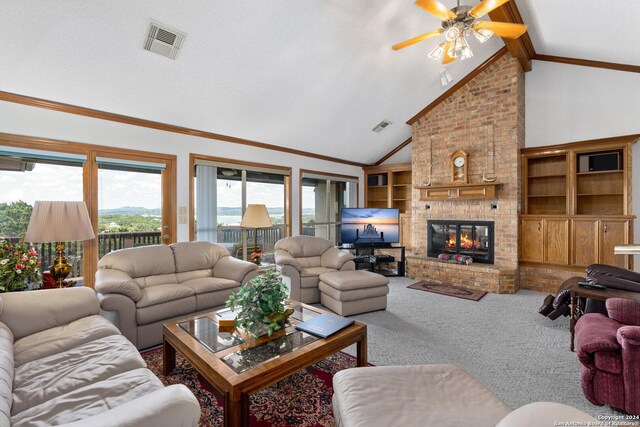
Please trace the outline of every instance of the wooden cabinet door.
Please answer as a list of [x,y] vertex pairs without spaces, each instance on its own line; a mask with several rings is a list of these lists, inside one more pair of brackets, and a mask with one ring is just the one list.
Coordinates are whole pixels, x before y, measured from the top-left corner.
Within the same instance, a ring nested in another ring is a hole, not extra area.
[[599,249],[599,232],[600,226],[598,220],[577,219],[573,221],[574,236],[573,243],[573,264],[577,266],[581,266],[585,267],[591,264],[598,262]]
[[520,233],[521,251],[521,261],[538,262],[543,262],[544,256],[544,240],[542,219],[535,219],[523,218],[521,221]]
[[569,235],[569,219],[546,219],[543,221],[544,243],[544,262],[554,264],[565,265],[569,265],[569,247],[568,243]]
[[629,255],[614,255],[614,246],[622,244],[628,244],[629,240],[629,221],[623,220],[616,221],[614,220],[601,220],[600,237],[600,247],[599,262],[603,264],[613,265],[623,268],[629,268]]

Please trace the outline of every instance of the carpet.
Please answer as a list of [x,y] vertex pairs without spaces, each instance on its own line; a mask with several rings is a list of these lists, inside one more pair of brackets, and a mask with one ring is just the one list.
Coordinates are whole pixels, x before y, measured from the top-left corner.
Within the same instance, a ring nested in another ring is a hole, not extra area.
[[453,286],[429,283],[424,281],[421,281],[408,286],[408,288],[420,290],[463,299],[477,301],[483,298],[488,292],[467,289]]
[[[259,427],[274,426],[318,427],[325,426],[334,426],[331,399],[333,394],[332,381],[333,375],[338,371],[356,366],[355,357],[340,352],[277,383],[252,395],[250,399],[250,425]],[[199,426],[223,426],[223,396],[216,390],[184,359],[178,353],[176,367],[171,375],[166,376],[162,375],[162,348],[158,348],[142,352],[142,356],[149,368],[165,385],[184,384],[193,392],[200,404],[202,413]]]

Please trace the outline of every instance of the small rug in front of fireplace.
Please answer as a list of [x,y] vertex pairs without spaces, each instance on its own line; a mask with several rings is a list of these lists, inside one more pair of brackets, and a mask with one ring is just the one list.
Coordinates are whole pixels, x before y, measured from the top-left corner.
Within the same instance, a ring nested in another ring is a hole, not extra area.
[[408,286],[408,288],[421,290],[438,294],[455,297],[468,300],[478,301],[485,296],[488,292],[467,289],[448,285],[430,283],[425,281],[420,281]]

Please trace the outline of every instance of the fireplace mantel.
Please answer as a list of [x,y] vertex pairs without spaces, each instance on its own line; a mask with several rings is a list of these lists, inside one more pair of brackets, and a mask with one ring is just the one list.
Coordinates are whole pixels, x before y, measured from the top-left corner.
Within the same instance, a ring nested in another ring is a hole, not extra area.
[[454,183],[443,185],[433,185],[429,186],[419,185],[413,187],[420,190],[420,201],[435,200],[464,200],[495,199],[497,187],[502,184],[498,182],[492,182],[486,183],[474,183],[464,184]]

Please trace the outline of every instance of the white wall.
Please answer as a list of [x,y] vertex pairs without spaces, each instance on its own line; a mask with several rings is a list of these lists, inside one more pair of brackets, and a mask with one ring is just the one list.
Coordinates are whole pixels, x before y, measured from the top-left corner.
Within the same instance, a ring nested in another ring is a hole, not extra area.
[[384,162],[381,164],[384,165],[399,163],[411,162],[411,152],[412,154],[411,148],[412,146],[410,142],[409,144],[396,153]]
[[[283,166],[292,167],[292,234],[298,234],[299,226],[299,169],[307,169],[356,176],[362,181],[363,171],[358,167],[326,161],[270,150],[151,129],[22,105],[0,101],[0,132],[99,145],[142,150],[177,155],[177,207],[189,206],[189,154],[192,153]],[[177,241],[189,240],[188,224],[178,224]],[[359,202],[364,201],[362,184],[360,186]],[[340,157],[340,153],[336,153],[335,157]]]
[[[533,70],[526,74],[526,146],[531,147],[567,143],[577,141],[640,133],[640,76],[635,73],[538,61],[533,61]],[[640,142],[633,145],[632,196],[632,210],[634,215],[640,216]],[[635,242],[640,242],[640,222],[637,218],[634,225]],[[635,269],[640,272],[640,259],[635,259]]]

